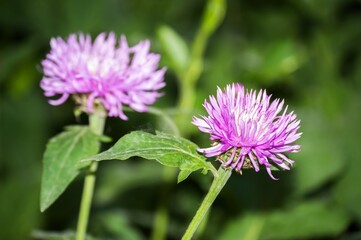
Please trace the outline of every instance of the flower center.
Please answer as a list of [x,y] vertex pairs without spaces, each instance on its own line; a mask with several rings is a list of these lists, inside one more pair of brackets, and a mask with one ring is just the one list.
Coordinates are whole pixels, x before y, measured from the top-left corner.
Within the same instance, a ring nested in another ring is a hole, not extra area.
[[99,60],[98,58],[93,56],[94,57],[90,57],[90,58],[87,62],[87,68],[90,73],[94,75],[97,75],[99,70]]

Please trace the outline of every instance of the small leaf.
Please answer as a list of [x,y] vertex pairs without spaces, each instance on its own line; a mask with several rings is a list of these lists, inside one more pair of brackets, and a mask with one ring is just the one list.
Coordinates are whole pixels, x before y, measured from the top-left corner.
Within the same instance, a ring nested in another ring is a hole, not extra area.
[[198,146],[189,140],[179,137],[157,132],[156,135],[140,131],[135,131],[122,137],[118,141],[113,147],[106,151],[86,159],[83,161],[88,161],[93,160],[97,161],[108,160],[124,160],[136,156],[157,161],[163,165],[170,167],[178,167],[181,171],[178,181],[185,179],[187,174],[200,169],[216,172],[213,166],[208,162],[206,162],[206,158],[199,154],[197,151]]
[[190,175],[192,171],[188,170],[182,170],[184,171],[180,171],[178,175],[177,182],[178,183],[179,183],[186,179]]
[[97,153],[99,149],[99,137],[91,131],[89,127],[79,126],[73,126],[71,127],[67,127],[65,131],[52,138],[48,143],[44,154],[43,163],[43,171],[40,198],[40,207],[41,211],[45,210],[56,200],[79,173],[79,168],[87,166],[90,162],[79,164],[80,160]]
[[164,51],[170,62],[171,67],[174,69],[178,76],[182,74],[188,65],[189,61],[189,51],[186,43],[178,33],[171,28],[167,26],[163,26],[158,29],[157,34],[158,34],[158,38]]

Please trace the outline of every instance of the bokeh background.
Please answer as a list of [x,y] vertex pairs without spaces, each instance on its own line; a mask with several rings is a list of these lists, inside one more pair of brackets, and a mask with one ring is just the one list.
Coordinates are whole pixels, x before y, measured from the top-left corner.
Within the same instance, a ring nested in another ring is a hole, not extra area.
[[[302,121],[301,152],[291,156],[297,161],[291,172],[275,172],[281,180],[273,181],[264,173],[245,171],[243,175],[234,174],[216,201],[199,239],[355,239],[361,239],[361,126],[361,2],[354,0],[280,0],[276,1],[256,0],[228,0],[225,19],[209,40],[205,55],[204,70],[197,85],[197,101],[194,112],[203,114],[202,101],[210,94],[214,94],[217,86],[224,87],[227,83],[240,82],[250,88],[265,89],[275,97],[284,98]],[[199,26],[206,1],[135,0],[131,1],[64,0],[60,1],[38,0],[2,0],[0,6],[0,239],[9,240],[35,239],[57,239],[55,232],[69,233],[75,229],[82,186],[81,175],[47,211],[40,213],[39,198],[42,156],[47,140],[62,130],[63,126],[76,123],[86,123],[86,118],[74,119],[72,101],[58,107],[50,106],[38,85],[42,77],[40,63],[48,51],[50,38],[54,36],[65,37],[72,32],[85,32],[95,36],[101,32],[110,31],[126,35],[132,45],[148,37],[152,42],[152,50],[162,54],[162,65],[168,66],[169,62],[159,39],[159,28],[165,25],[177,32],[190,45]],[[99,239],[120,239],[133,240],[150,239],[154,216],[164,188],[163,167],[156,163],[139,159],[119,162],[115,161],[102,162],[99,169],[89,229],[89,233]],[[167,239],[179,239],[200,203],[211,183],[211,176],[198,172],[177,186],[175,176],[168,180],[169,193],[165,201],[170,217]],[[108,119],[105,133],[115,139],[130,131],[160,129],[157,118],[150,114],[128,113],[130,120]],[[165,94],[155,106],[169,110],[176,105],[178,91],[176,75],[170,66],[166,76]],[[209,146],[207,137],[191,125],[188,137],[201,146]],[[53,238],[47,232],[54,232]]]

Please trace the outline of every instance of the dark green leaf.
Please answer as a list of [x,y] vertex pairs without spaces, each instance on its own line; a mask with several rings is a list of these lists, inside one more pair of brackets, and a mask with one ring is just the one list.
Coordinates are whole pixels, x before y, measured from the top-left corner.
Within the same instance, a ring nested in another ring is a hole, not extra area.
[[342,133],[339,135],[342,140],[342,146],[345,151],[343,160],[346,162],[346,167],[342,170],[344,170],[340,176],[340,180],[338,181],[333,189],[333,194],[338,204],[344,207],[349,212],[356,216],[358,220],[359,226],[361,226],[361,210],[360,206],[361,200],[361,188],[357,186],[361,179],[360,168],[361,170],[361,151],[359,139],[361,135],[361,128],[358,127],[361,121],[361,116],[359,111],[355,111],[355,109],[361,109],[361,98],[358,92],[353,95],[351,101],[343,115]]
[[296,184],[294,189],[297,194],[305,194],[314,191],[322,186],[328,181],[340,173],[345,163],[343,159],[341,146],[338,144],[338,140],[334,131],[330,131],[333,127],[327,119],[321,113],[313,111],[298,111],[298,116],[302,119],[301,128],[303,134],[298,143],[302,146],[300,152],[293,155],[296,160],[295,169],[295,175]]
[[212,164],[206,161],[206,158],[199,154],[197,151],[198,146],[187,139],[158,132],[156,135],[140,131],[135,131],[122,137],[118,141],[113,147],[106,151],[92,157],[85,159],[85,161],[95,160],[97,161],[117,159],[118,160],[125,160],[135,156],[157,161],[163,165],[170,167],[178,167],[181,171],[178,181],[184,180],[187,177],[186,174],[201,169],[216,172]]
[[339,208],[321,201],[314,201],[312,202],[304,202],[292,208],[274,212],[267,216],[265,222],[261,237],[264,239],[275,239],[279,240],[284,239],[307,239],[321,237],[334,237],[341,233],[347,226],[349,222],[349,219],[345,212]]
[[67,127],[66,131],[54,137],[48,142],[43,161],[43,170],[40,200],[40,205],[41,211],[45,210],[56,200],[79,173],[79,168],[87,166],[90,163],[86,162],[79,164],[79,161],[96,153],[99,149],[99,137],[91,131],[89,127],[77,126]]

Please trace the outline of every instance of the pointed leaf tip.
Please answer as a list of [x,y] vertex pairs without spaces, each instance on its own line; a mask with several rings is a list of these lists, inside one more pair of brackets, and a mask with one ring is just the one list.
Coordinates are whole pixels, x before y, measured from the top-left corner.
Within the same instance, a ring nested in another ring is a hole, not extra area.
[[65,131],[50,139],[46,147],[43,159],[43,169],[41,185],[40,200],[40,211],[43,212],[62,194],[67,187],[75,178],[79,172],[79,168],[87,166],[90,162],[86,162],[79,164],[80,160],[97,153],[100,145],[99,140],[100,137],[92,132],[88,126],[71,126],[65,128]]
[[132,157],[140,157],[151,160],[155,160],[165,166],[179,168],[181,171],[178,177],[178,183],[184,180],[189,176],[191,172],[196,171],[201,169],[205,171],[210,170],[216,172],[212,164],[210,164],[204,156],[199,154],[197,151],[198,146],[192,142],[184,138],[159,132],[153,134],[141,131],[134,131],[120,138],[115,145],[106,151],[86,159],[83,161],[97,160],[95,161],[112,160],[126,160]]

